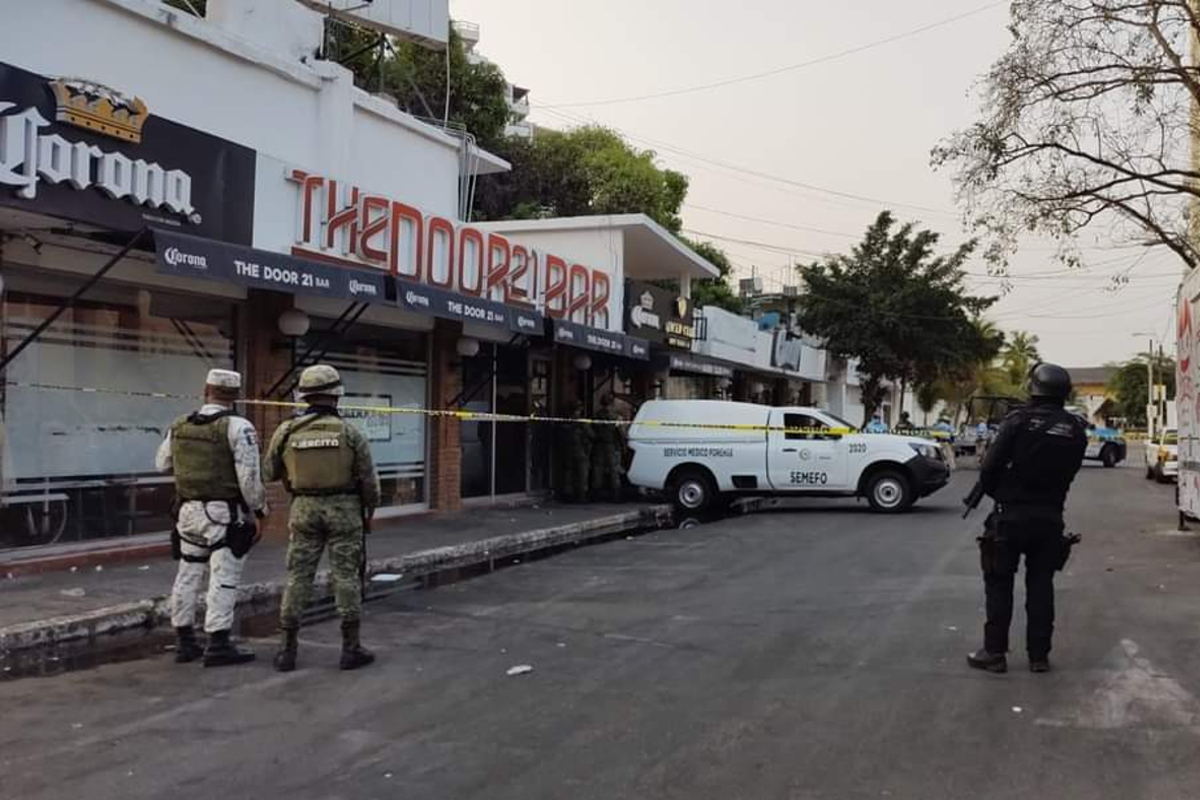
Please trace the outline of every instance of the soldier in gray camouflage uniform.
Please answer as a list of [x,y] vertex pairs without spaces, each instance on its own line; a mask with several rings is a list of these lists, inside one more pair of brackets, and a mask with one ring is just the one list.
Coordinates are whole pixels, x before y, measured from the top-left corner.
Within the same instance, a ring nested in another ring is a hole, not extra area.
[[336,602],[342,621],[343,645],[340,667],[346,671],[370,664],[375,658],[360,642],[361,594],[360,562],[363,557],[363,532],[380,500],[379,482],[365,437],[337,414],[337,402],[344,391],[337,371],[329,365],[316,365],[303,370],[297,392],[298,399],[309,404],[302,414],[278,427],[268,447],[264,468],[265,481],[283,480],[292,497],[289,520],[290,536],[287,558],[287,578],[280,611],[282,645],[274,660],[277,671],[295,670],[300,617],[309,600],[317,567],[323,551],[327,546]]

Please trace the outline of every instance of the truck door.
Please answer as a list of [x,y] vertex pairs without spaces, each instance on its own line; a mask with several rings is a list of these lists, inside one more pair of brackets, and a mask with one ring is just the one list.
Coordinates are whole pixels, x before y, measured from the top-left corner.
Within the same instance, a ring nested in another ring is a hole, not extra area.
[[768,442],[768,473],[770,482],[775,490],[796,492],[842,490],[846,488],[847,474],[847,459],[841,434],[821,432],[829,430],[828,424],[805,413],[780,409],[772,412]]

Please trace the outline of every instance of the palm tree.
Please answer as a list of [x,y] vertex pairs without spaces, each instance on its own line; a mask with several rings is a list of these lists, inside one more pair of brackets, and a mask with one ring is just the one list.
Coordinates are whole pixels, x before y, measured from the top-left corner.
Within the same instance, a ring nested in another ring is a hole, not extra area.
[[1041,360],[1038,348],[1039,336],[1023,331],[1014,331],[1002,349],[1000,355],[1002,364],[1007,371],[1010,382],[1018,387],[1023,381],[1032,366]]

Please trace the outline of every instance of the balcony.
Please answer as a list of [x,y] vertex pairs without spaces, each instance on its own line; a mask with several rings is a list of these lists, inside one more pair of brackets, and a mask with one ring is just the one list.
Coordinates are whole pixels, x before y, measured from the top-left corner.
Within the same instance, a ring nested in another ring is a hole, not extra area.
[[462,38],[465,47],[469,52],[477,45],[480,40],[480,25],[477,23],[457,20],[453,22],[453,27],[456,33]]

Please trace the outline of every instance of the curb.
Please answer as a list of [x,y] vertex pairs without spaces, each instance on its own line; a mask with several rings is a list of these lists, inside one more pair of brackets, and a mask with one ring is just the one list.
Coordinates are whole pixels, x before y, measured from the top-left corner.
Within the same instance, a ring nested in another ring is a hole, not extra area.
[[[574,523],[495,537],[368,561],[368,575],[386,572],[400,572],[407,578],[415,578],[439,572],[481,565],[534,551],[583,542],[646,527],[660,528],[671,517],[670,505],[656,505],[621,513]],[[94,640],[100,637],[141,629],[149,631],[169,621],[169,595],[159,596],[93,610],[79,614],[49,618],[0,628],[0,655],[69,643]],[[251,610],[260,612],[277,607],[285,582],[281,579],[239,587],[237,610],[241,613]],[[324,570],[316,576],[314,602],[320,602],[330,587],[330,571]]]

